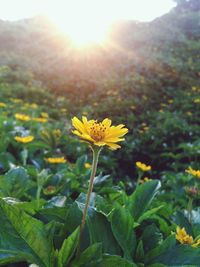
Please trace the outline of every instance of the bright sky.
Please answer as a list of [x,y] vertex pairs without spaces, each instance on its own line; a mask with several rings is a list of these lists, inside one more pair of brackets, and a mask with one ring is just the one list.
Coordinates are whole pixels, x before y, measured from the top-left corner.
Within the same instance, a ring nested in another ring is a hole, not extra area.
[[67,17],[68,15],[72,16],[78,16],[80,12],[82,14],[83,12],[88,13],[88,7],[92,13],[95,9],[94,15],[98,12],[102,17],[102,19],[107,18],[112,14],[112,20],[117,19],[130,19],[142,21],[149,21],[168,12],[176,4],[171,0],[0,0],[0,19],[9,20],[16,20],[31,17],[37,15],[45,14],[52,18],[59,16],[63,16]]

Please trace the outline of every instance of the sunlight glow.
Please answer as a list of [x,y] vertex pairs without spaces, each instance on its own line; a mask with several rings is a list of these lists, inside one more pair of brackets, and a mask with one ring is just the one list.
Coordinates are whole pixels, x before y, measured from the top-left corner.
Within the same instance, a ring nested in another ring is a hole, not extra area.
[[71,40],[74,45],[79,46],[96,43],[100,44],[105,42],[107,33],[112,22],[119,20],[124,20],[149,21],[169,11],[176,3],[172,0],[15,0],[17,1],[9,0],[0,0],[0,19],[9,19],[13,20],[25,18],[37,15],[46,15],[56,24],[58,29],[65,33]]
[[100,44],[106,41],[106,37],[110,24],[114,21],[114,17],[112,17],[112,13],[108,14],[106,10],[104,10],[104,5],[101,3],[94,0],[87,0],[81,1],[75,0],[67,3],[66,7],[68,11],[66,12],[64,1],[62,6],[60,1],[60,6],[56,8],[57,12],[55,10],[52,6],[52,10],[49,6],[48,15],[58,27],[62,32],[66,33],[71,40],[73,44],[79,47],[98,43]]

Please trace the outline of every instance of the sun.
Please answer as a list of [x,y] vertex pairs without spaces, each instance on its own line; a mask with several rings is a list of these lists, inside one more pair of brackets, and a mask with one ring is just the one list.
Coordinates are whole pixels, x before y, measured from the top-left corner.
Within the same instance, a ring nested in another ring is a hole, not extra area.
[[101,6],[97,5],[97,2],[93,0],[93,1],[89,0],[79,1],[73,0],[75,1],[65,1],[67,2],[62,1],[62,4],[60,4],[60,10],[58,7],[55,9],[49,9],[49,13],[48,15],[57,27],[70,39],[74,46],[80,47],[84,47],[89,45],[98,44],[103,44],[106,40],[112,21],[112,16],[107,16],[104,10],[104,15]]

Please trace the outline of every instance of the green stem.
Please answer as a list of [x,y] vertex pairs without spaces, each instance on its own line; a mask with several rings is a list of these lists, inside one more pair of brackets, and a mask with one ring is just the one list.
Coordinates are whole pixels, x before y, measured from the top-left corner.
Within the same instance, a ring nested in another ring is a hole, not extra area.
[[138,186],[141,179],[143,175],[143,172],[139,170],[138,172],[138,176],[136,184],[136,188]]
[[38,186],[36,194],[37,208],[39,208],[40,204],[40,198],[42,187],[40,186]]
[[80,230],[79,241],[77,251],[77,257],[81,256],[80,255],[80,248],[82,235],[84,228],[86,220],[87,213],[90,201],[91,193],[92,193],[94,180],[96,173],[98,161],[99,156],[101,148],[97,147],[92,147],[93,155],[93,160],[91,173],[90,177],[89,186],[88,188],[86,201],[83,213],[82,222],[81,220]]
[[193,199],[191,198],[189,198],[187,209],[188,211],[188,217],[190,224],[192,220],[192,213]]

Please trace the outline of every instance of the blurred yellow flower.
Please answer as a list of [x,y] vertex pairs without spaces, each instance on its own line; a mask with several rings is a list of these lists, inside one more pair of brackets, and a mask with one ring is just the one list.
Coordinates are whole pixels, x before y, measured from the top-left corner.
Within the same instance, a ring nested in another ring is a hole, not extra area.
[[41,117],[45,118],[49,118],[49,117],[48,113],[44,112],[41,112]]
[[112,122],[111,120],[107,118],[105,119],[101,122],[97,122],[97,120],[90,120],[88,121],[86,117],[83,116],[81,121],[76,117],[75,116],[72,120],[72,124],[76,130],[73,130],[73,133],[80,137],[80,138],[89,142],[99,147],[107,145],[110,149],[114,150],[121,147],[115,143],[117,143],[121,141],[124,141],[124,138],[120,138],[122,137],[126,134],[127,134],[128,130],[126,127],[125,129],[123,124],[121,124],[117,126],[111,126]]
[[30,117],[29,116],[24,114],[16,113],[15,116],[16,119],[23,121],[30,121]]
[[195,170],[190,167],[184,171],[186,171],[186,172],[198,178],[200,178],[200,170]]
[[189,116],[192,116],[192,112],[189,111],[185,113]]
[[91,169],[92,165],[89,163],[85,163],[84,166],[86,169]]
[[197,247],[200,245],[200,239],[199,239],[195,241],[194,241],[192,236],[188,235],[184,227],[182,228],[181,228],[178,226],[177,225],[176,232],[176,240],[177,240],[182,244],[186,244],[191,245],[191,246],[196,248]]
[[0,103],[0,107],[6,107],[7,105],[5,103],[1,102]]
[[24,137],[17,136],[16,135],[14,139],[18,142],[23,143],[28,143],[33,141],[34,140],[34,136],[28,136]]
[[198,103],[200,103],[200,98],[196,98],[196,100],[195,98],[193,102],[197,104]]
[[38,117],[32,118],[33,121],[44,123],[48,121],[46,118]]
[[62,163],[66,163],[66,159],[63,157],[48,157],[50,158],[46,158],[46,160],[48,163],[55,164]]
[[137,163],[136,161],[136,165],[140,170],[145,171],[150,171],[151,170],[151,166],[149,165],[147,165],[138,161]]
[[11,98],[10,100],[15,103],[22,103],[24,101],[21,99],[15,98]]
[[188,235],[185,229],[186,228],[181,228],[178,226],[177,225],[176,232],[176,239],[182,244],[188,244],[192,245],[194,241],[192,236]]
[[62,134],[60,130],[61,129],[55,129],[53,130],[53,134],[56,138],[60,138]]

